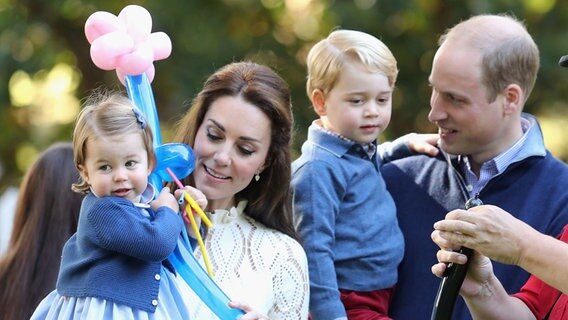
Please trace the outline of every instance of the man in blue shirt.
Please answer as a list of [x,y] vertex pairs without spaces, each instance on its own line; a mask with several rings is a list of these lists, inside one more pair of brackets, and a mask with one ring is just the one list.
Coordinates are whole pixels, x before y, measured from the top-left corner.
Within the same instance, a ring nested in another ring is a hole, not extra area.
[[[405,238],[405,254],[399,269],[399,279],[391,306],[391,316],[398,320],[430,318],[440,280],[431,274],[431,266],[436,263],[437,246],[430,239],[433,223],[444,218],[446,212],[463,207],[467,199],[478,193],[483,203],[499,206],[543,233],[557,237],[568,220],[568,165],[554,158],[545,148],[542,133],[536,119],[522,110],[534,86],[539,66],[539,50],[523,24],[511,17],[503,15],[478,15],[458,24],[446,32],[440,39],[440,45],[435,55],[429,80],[432,90],[429,120],[438,126],[440,137],[439,145],[442,152],[437,157],[415,156],[395,161],[382,167],[382,173],[396,205],[399,224]],[[509,293],[517,292],[530,274],[517,267],[494,263],[494,272]],[[453,315],[453,319],[472,319],[465,305],[459,297]]]

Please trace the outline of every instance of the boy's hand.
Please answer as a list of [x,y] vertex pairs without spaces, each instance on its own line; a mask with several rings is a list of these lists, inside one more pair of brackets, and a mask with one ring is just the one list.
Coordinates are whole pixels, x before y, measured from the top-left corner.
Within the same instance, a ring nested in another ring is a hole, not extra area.
[[439,139],[439,134],[411,134],[408,140],[408,146],[410,150],[416,153],[420,153],[425,154],[432,156],[436,156],[440,150],[436,147]]

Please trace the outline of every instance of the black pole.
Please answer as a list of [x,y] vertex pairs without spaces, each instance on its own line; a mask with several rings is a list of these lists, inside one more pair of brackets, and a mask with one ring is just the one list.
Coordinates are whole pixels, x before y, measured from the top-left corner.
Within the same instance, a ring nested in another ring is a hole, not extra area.
[[[467,268],[474,250],[465,247],[461,247],[459,252],[467,256],[468,260],[467,264],[460,264],[450,263],[445,270],[444,276],[441,281],[436,297],[432,313],[431,320],[450,320],[452,315],[456,299],[467,272]],[[482,205],[483,203],[479,198],[479,194],[474,195],[476,196],[467,201],[465,205],[466,210],[476,206]]]

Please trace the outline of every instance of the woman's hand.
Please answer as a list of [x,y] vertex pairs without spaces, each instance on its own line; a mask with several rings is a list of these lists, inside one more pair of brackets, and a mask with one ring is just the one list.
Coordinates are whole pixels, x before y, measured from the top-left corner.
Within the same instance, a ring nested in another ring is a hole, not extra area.
[[[184,201],[180,201],[182,204],[181,211],[184,212],[188,209],[188,214],[192,214],[196,223],[198,230],[201,223],[201,218],[191,207],[188,202],[182,199],[184,192],[192,198],[199,206],[203,211],[207,206],[208,202],[206,197],[200,190],[190,186],[184,186],[184,188],[175,190],[174,195],[175,193],[176,198]],[[184,213],[184,220],[186,223],[186,228],[188,232],[189,236],[195,239],[198,238],[191,226],[188,226],[190,223]]]
[[239,318],[239,320],[269,320],[268,316],[263,315],[258,312],[254,311],[248,304],[242,302],[232,301],[230,302],[229,303],[229,307],[243,310],[246,314]]

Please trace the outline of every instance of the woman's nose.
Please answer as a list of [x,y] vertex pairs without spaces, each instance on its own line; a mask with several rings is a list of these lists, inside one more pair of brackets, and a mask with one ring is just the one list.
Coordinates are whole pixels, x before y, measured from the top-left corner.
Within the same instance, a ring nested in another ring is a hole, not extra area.
[[227,150],[227,148],[221,148],[215,152],[214,159],[217,164],[221,166],[226,166],[230,165],[231,161],[231,159],[230,150]]

